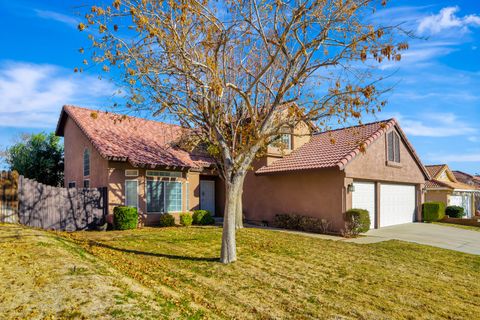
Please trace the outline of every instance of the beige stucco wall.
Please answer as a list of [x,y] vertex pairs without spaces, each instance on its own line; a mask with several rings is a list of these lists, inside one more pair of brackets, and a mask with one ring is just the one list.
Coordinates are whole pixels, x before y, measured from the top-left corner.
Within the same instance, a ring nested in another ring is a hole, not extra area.
[[[65,164],[64,175],[65,186],[68,186],[68,183],[75,181],[78,188],[83,187],[83,179],[90,179],[90,187],[94,188],[107,186],[108,176],[107,166],[108,164],[107,160],[101,157],[101,156],[74,121],[68,117],[65,124],[64,131]],[[90,150],[90,174],[87,178],[83,176],[83,154],[86,147]]]
[[400,163],[401,167],[387,165],[387,141],[386,137],[388,133],[381,136],[368,147],[365,153],[361,153],[352,161],[345,168],[346,177],[350,178],[368,180],[374,180],[390,182],[398,182],[412,184],[425,184],[425,178],[420,168],[407,147],[403,140],[400,146]]
[[243,199],[243,209],[246,219],[256,222],[267,221],[271,222],[276,214],[291,213],[328,219],[332,224],[332,229],[341,230],[344,226],[343,217],[344,173],[337,169],[326,169],[322,170],[302,171],[293,173],[262,175],[255,175],[254,172],[249,172],[245,180]]
[[449,196],[451,192],[447,190],[428,190],[425,197],[425,201],[428,202],[441,202],[445,204],[446,205],[448,205],[449,201]]

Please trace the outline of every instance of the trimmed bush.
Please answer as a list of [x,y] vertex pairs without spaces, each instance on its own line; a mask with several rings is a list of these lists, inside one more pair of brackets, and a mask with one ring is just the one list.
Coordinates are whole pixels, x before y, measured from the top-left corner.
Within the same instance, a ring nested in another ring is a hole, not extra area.
[[211,214],[208,210],[194,210],[193,215],[192,214],[193,221],[192,221],[194,225],[211,225],[215,223],[215,221]]
[[188,213],[181,213],[180,216],[180,224],[183,226],[191,226],[193,221],[193,219],[192,214]]
[[442,202],[427,202],[422,205],[423,219],[424,221],[431,222],[442,220],[445,216],[445,204]]
[[465,217],[465,211],[463,207],[457,206],[448,206],[445,211],[445,212],[449,217],[454,218],[462,218],[464,215]]
[[351,230],[348,230],[354,235],[355,235],[369,231],[371,223],[370,218],[369,211],[362,209],[350,209],[345,214],[345,220],[349,226]]
[[168,227],[175,226],[175,219],[173,215],[166,213],[165,213],[160,216],[159,225],[161,227]]
[[277,214],[274,218],[273,225],[279,228],[296,230],[317,233],[329,233],[330,222],[325,219],[303,216],[295,214]]
[[113,212],[114,228],[117,230],[123,230],[136,229],[138,224],[138,215],[137,208],[131,207],[119,206],[114,208]]

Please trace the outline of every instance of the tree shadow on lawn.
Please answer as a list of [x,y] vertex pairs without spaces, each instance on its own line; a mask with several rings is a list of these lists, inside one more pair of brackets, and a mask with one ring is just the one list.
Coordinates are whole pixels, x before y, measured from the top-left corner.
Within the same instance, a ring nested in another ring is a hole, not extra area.
[[220,262],[219,257],[206,258],[208,257],[194,257],[175,255],[160,253],[147,252],[136,250],[129,249],[119,248],[99,242],[91,240],[89,240],[87,245],[94,246],[122,252],[127,253],[132,253],[138,255],[142,255],[149,256],[158,257],[176,260],[193,261],[216,262]]

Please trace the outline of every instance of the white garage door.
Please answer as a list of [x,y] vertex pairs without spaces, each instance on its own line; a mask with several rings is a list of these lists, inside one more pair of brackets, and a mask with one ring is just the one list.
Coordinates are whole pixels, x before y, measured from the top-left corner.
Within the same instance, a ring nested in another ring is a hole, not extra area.
[[354,182],[354,188],[355,190],[352,195],[352,208],[368,210],[370,215],[371,227],[369,228],[373,229],[375,225],[375,184],[367,182]]
[[416,205],[416,189],[414,185],[406,185],[382,184],[381,186],[380,199],[380,227],[390,226],[400,224],[409,223],[415,221]]

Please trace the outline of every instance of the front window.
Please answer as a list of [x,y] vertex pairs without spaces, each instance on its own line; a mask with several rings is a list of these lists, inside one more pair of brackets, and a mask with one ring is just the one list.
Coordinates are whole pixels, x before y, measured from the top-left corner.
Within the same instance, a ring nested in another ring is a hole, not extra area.
[[89,176],[90,174],[90,153],[88,149],[86,149],[84,150],[83,159],[83,175],[85,176]]
[[166,196],[166,212],[177,212],[182,211],[182,184],[179,182],[165,182]]
[[68,188],[76,188],[76,182],[74,181],[68,183]]
[[399,135],[395,132],[393,131],[388,134],[388,161],[399,163],[400,163],[400,140]]
[[175,181],[164,181],[157,179],[147,179],[146,191],[147,205],[147,212],[152,213],[174,212],[178,212],[182,211],[182,183]]
[[137,180],[128,180],[126,181],[125,182],[125,190],[126,188],[125,195],[125,206],[138,207],[138,184]]
[[165,201],[164,192],[164,182],[159,180],[148,179],[146,185],[147,207],[147,212],[164,212],[164,199]]
[[83,188],[90,188],[90,185],[89,180],[84,180],[83,183]]

